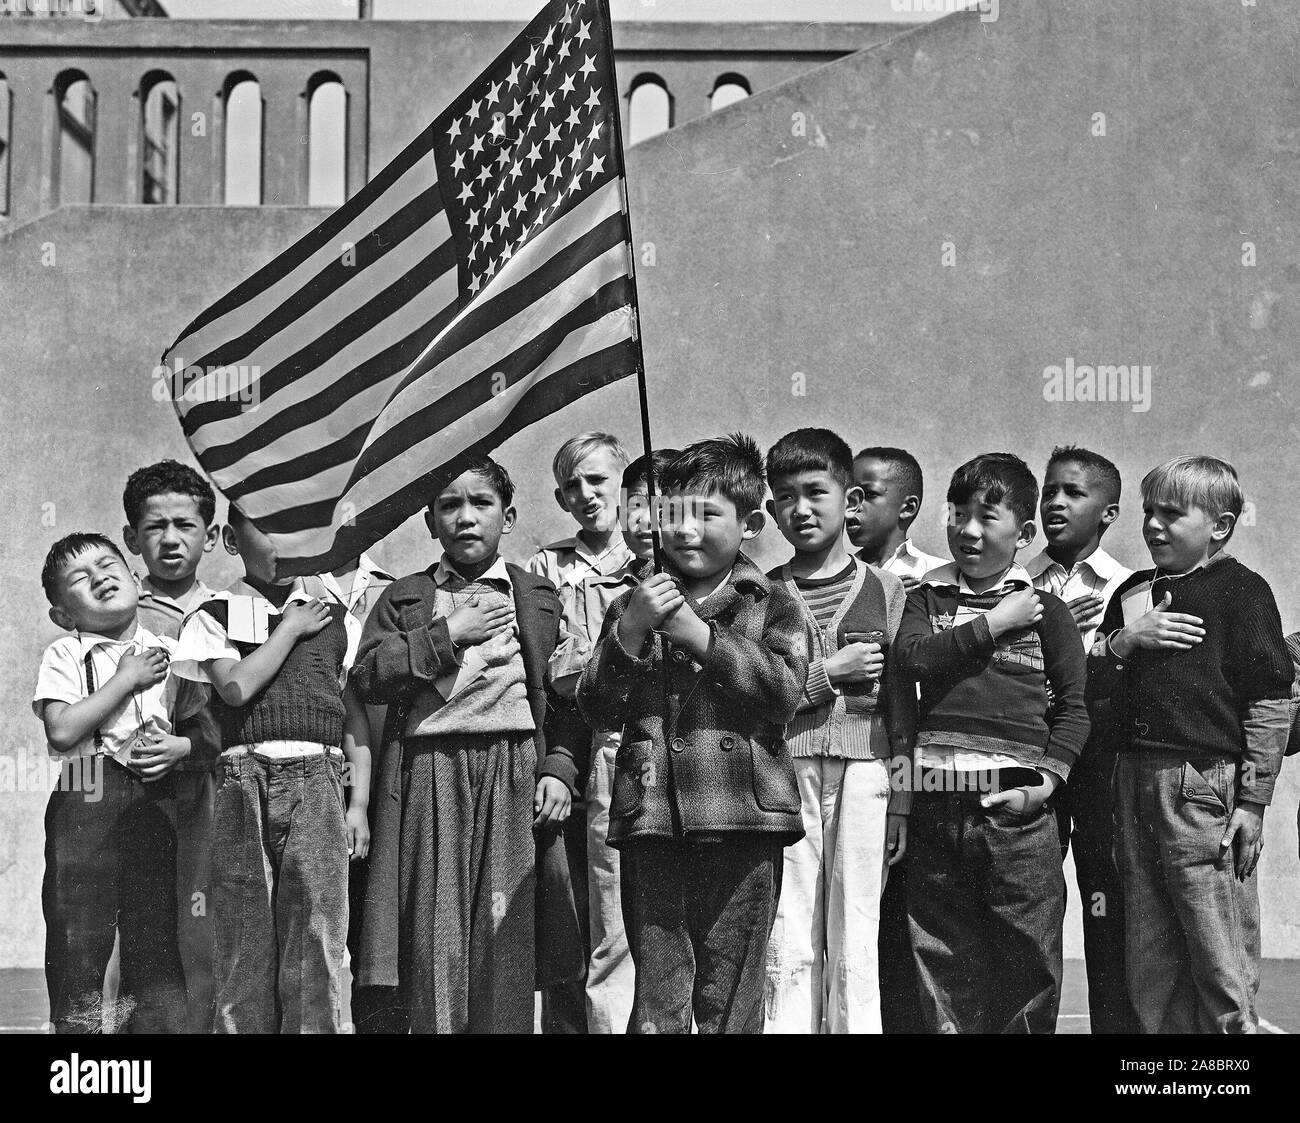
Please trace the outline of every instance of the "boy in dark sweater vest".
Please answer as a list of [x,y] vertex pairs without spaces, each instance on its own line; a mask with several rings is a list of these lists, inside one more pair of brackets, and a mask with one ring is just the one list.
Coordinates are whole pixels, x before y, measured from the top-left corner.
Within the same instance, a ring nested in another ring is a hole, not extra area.
[[632,899],[629,939],[637,970],[630,1033],[690,1033],[693,1018],[701,1033],[762,1032],[766,948],[780,893],[783,848],[803,836],[800,798],[783,730],[798,706],[807,673],[807,643],[801,609],[784,585],[770,581],[740,549],[762,529],[765,490],[762,454],[751,439],[740,434],[695,443],[667,466],[659,480],[668,509],[664,548],[672,572],[652,574],[610,606],[597,648],[580,679],[576,698],[591,728],[625,728],[615,765],[608,842],[619,849]]
[[800,429],[781,438],[767,453],[766,469],[772,496],[766,507],[796,555],[767,576],[786,585],[803,607],[811,664],[799,709],[786,732],[802,799],[805,837],[785,850],[782,892],[768,952],[766,1031],[797,1033],[881,1033],[882,1025],[877,955],[880,902],[888,867],[903,857],[911,790],[891,786],[892,760],[899,759],[900,774],[908,773],[916,705],[915,684],[885,669],[907,596],[900,580],[848,555],[844,542],[846,514],[860,505],[861,491],[852,485],[852,455],[848,444],[828,429]]
[[950,564],[934,571],[909,596],[897,639],[898,665],[921,686],[913,809],[909,821],[909,915],[925,1026],[932,1032],[1054,1032],[1059,1004],[1065,891],[1055,813],[1050,798],[1067,777],[1087,738],[1088,719],[1084,702],[1084,655],[1073,618],[1064,603],[1050,593],[1038,592],[1014,555],[1034,540],[1038,487],[1030,469],[1014,455],[997,453],[979,456],[955,471],[948,490]]
[[[324,604],[307,593],[300,579],[276,579],[276,553],[269,539],[232,504],[222,539],[228,552],[242,557],[246,577],[204,603],[186,619],[181,632],[177,672],[213,685],[212,709],[220,729],[222,750],[213,824],[212,862],[215,1004],[214,1033],[333,1033],[341,1031],[343,967],[348,919],[348,856],[364,857],[368,846],[369,732],[364,706],[343,684],[350,658],[344,606]],[[344,759],[351,783],[345,812]]]
[[1143,531],[1155,568],[1134,573],[1114,594],[1089,657],[1089,706],[1113,724],[1120,745],[1114,780],[1116,856],[1123,885],[1128,988],[1144,1033],[1254,1033],[1260,957],[1258,887],[1253,875],[1261,852],[1263,811],[1271,800],[1287,739],[1293,671],[1273,594],[1265,580],[1224,552],[1245,503],[1233,466],[1215,458],[1183,455],[1153,470],[1142,480]]
[[[375,817],[376,852],[372,855],[360,968],[364,982],[390,981],[394,966],[413,1032],[531,1033],[535,979],[555,981],[537,968],[537,893],[542,855],[565,860],[558,829],[570,813],[576,770],[569,741],[547,740],[544,728],[550,695],[546,669],[560,636],[559,601],[550,582],[503,561],[497,548],[515,523],[514,486],[503,466],[487,457],[474,461],[437,492],[426,514],[426,523],[443,548],[443,557],[427,570],[401,578],[386,589],[366,624],[355,677],[365,700],[390,706]],[[571,930],[566,934],[575,967],[558,979],[579,977],[583,959],[570,895]],[[566,876],[555,883],[571,894]]]

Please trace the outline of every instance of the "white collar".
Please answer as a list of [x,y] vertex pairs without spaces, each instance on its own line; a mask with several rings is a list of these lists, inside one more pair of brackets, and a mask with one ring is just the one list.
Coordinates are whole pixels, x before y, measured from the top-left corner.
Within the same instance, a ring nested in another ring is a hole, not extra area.
[[[481,582],[486,581],[504,582],[508,587],[513,587],[504,558],[498,555],[490,567],[476,579]],[[452,561],[444,554],[435,566],[434,577],[435,582],[440,586],[448,584],[453,576],[463,581],[468,580],[459,573]]]
[[[1104,582],[1110,581],[1125,568],[1102,548],[1098,546],[1091,554],[1076,563],[1076,568],[1087,566],[1097,578]],[[1047,551],[1043,550],[1025,568],[1034,579],[1055,566],[1068,573],[1063,565],[1051,558]]]
[[194,585],[183,601],[155,589],[150,575],[146,572],[145,576],[137,579],[140,596],[173,605],[180,609],[184,609],[186,604],[194,607],[211,597],[213,592],[201,579],[197,579]]
[[364,551],[358,559],[358,568],[352,573],[350,589],[345,593],[338,579],[328,571],[318,575],[325,588],[340,601],[350,606],[359,593],[369,588],[376,580],[390,582],[394,580],[392,575],[378,567]]
[[973,595],[988,595],[1002,590],[1019,586],[1032,587],[1033,582],[1025,568],[1018,563],[1013,563],[997,585],[977,594],[970,588],[965,576],[954,561],[931,571],[923,581],[924,585],[957,587],[959,593]]
[[78,631],[73,634],[77,645],[79,657],[83,658],[98,647],[121,644],[128,645],[133,649],[143,650],[149,646],[161,646],[161,641],[138,622],[129,638],[115,639],[99,633]]
[[545,548],[556,551],[570,550],[591,564],[598,564],[609,556],[625,553],[631,556],[631,550],[627,545],[621,530],[615,529],[607,547],[598,554],[593,552],[577,534],[551,544]]

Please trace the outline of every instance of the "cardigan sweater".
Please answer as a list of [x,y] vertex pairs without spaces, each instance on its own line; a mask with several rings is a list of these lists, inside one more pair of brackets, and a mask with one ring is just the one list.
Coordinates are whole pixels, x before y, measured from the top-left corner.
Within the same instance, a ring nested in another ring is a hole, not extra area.
[[[1150,750],[1173,752],[1189,759],[1206,756],[1237,758],[1249,767],[1250,801],[1268,804],[1285,747],[1291,691],[1295,675],[1273,593],[1265,579],[1229,555],[1221,554],[1184,576],[1158,576],[1152,569],[1136,572],[1118,588],[1106,612],[1089,663],[1088,697],[1091,705],[1109,700],[1119,751]],[[1189,650],[1134,650],[1124,659],[1114,654],[1110,638],[1124,626],[1123,599],[1145,582],[1151,582],[1151,605],[1159,604],[1167,591],[1173,595],[1169,611],[1201,617],[1206,635]]]
[[[810,654],[809,674],[799,707],[786,732],[792,757],[821,756],[910,762],[916,722],[916,692],[913,684],[894,667],[894,644],[907,598],[901,580],[852,557],[853,578],[840,602],[824,627],[818,624],[788,563],[769,572],[769,579],[782,581],[802,605]],[[863,694],[834,689],[824,667],[824,663],[845,644],[847,633],[883,632],[882,648],[887,662],[883,675]],[[911,791],[891,783],[890,812],[905,814],[910,809]]]
[[745,554],[739,552],[729,577],[714,593],[692,607],[711,632],[709,648],[701,661],[654,632],[639,653],[624,649],[617,628],[632,593],[624,594],[608,609],[598,647],[579,680],[576,701],[591,728],[625,730],[615,761],[607,844],[616,848],[643,837],[685,838],[745,832],[765,834],[787,846],[803,836],[801,800],[783,729],[799,705],[808,670],[807,640],[801,607],[783,584],[771,582]]
[[1084,698],[1085,659],[1076,624],[1063,602],[1052,594],[1039,591],[1044,613],[1038,625],[994,639],[984,614],[954,627],[954,620],[961,608],[990,609],[1011,590],[979,595],[959,590],[957,584],[927,582],[909,594],[896,642],[900,672],[921,685],[917,744],[948,745],[968,752],[1007,755],[1025,767],[1049,770],[1066,780],[1088,737],[1089,721]]

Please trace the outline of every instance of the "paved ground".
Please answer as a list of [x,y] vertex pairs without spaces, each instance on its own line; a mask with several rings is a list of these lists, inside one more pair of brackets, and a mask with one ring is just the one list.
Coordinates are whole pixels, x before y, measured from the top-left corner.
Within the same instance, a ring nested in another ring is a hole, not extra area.
[[[39,970],[17,969],[0,969],[0,1033],[41,1033],[48,1014],[43,972]],[[1300,960],[1267,960],[1263,962],[1260,1001],[1261,1029],[1276,1033],[1300,1033]],[[1066,960],[1065,981],[1058,1032],[1084,1034],[1089,1032],[1086,998],[1086,983],[1082,960]]]

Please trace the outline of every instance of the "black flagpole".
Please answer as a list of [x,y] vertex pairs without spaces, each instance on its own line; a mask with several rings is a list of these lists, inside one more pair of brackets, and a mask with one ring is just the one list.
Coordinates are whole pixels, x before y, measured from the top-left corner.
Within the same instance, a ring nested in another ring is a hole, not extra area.
[[[611,87],[614,93],[613,127],[623,211],[627,218],[629,235],[628,249],[628,266],[633,291],[634,337],[636,348],[636,374],[643,446],[646,464],[647,501],[650,513],[654,571],[663,572],[662,552],[653,463],[653,448],[650,429],[647,384],[639,309],[639,296],[636,283],[635,246],[631,239],[631,219],[628,199],[621,118],[621,95],[618,85],[612,34],[612,21],[607,0],[597,0],[604,28],[605,44],[611,75]],[[628,515],[624,509],[624,522]]]

